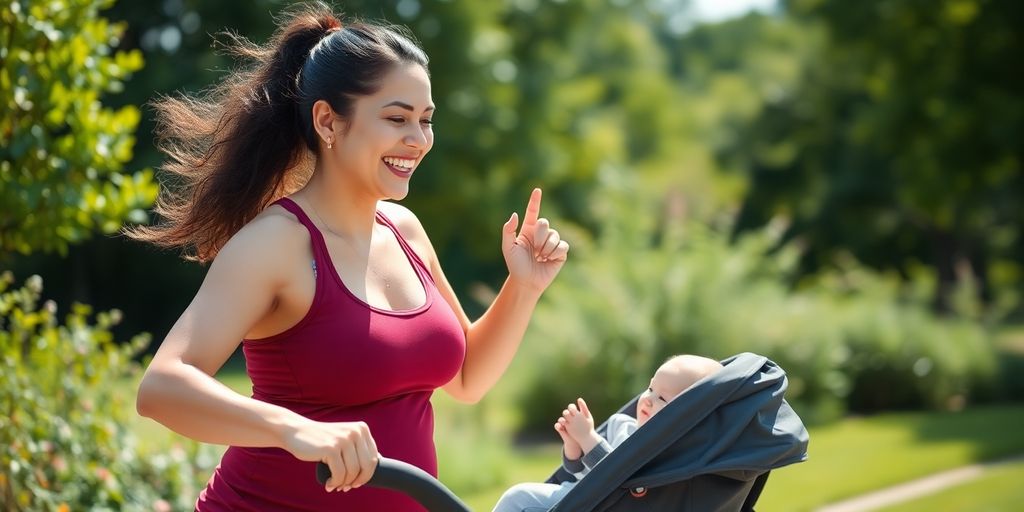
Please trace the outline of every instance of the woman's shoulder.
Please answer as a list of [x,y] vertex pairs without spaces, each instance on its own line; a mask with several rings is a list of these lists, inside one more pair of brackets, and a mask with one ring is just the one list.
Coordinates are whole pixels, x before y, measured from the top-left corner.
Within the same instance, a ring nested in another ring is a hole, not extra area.
[[229,239],[216,258],[236,261],[243,260],[262,266],[274,266],[287,262],[290,258],[303,257],[309,252],[310,234],[306,227],[291,213],[282,207],[275,205],[271,205],[246,224]]
[[254,218],[240,229],[236,236],[253,240],[266,245],[273,245],[277,243],[288,242],[309,241],[309,231],[292,212],[277,204],[272,204],[261,212]]
[[421,223],[415,214],[408,208],[400,204],[387,201],[379,201],[377,207],[380,212],[401,232],[402,236],[409,241],[422,242],[426,242],[426,233]]

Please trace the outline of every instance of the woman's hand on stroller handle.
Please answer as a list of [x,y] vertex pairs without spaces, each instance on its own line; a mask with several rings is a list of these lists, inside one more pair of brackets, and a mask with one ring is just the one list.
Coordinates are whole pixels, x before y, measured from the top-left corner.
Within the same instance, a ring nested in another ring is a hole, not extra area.
[[317,422],[311,420],[289,430],[285,440],[285,448],[299,460],[322,462],[328,469],[329,478],[322,482],[327,492],[340,490],[345,491],[362,486],[368,482],[377,468],[379,457],[376,445],[367,425],[363,422]]
[[[407,463],[385,457],[379,457],[378,465],[366,485],[402,492],[413,498],[432,512],[470,512],[469,508],[450,490],[428,473],[417,467]],[[316,470],[316,476],[321,485],[325,485],[332,475],[330,466],[322,462],[318,462]]]

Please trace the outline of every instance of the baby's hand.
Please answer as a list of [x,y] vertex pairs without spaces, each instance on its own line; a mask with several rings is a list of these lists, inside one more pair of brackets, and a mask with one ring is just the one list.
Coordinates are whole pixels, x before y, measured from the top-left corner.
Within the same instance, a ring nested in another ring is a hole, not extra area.
[[554,425],[554,428],[561,438],[563,442],[563,452],[566,458],[570,460],[577,460],[581,458],[583,454],[581,447],[568,433],[565,428],[565,419],[560,417]]
[[595,436],[594,425],[594,421],[586,404],[582,398],[578,398],[576,404],[569,404],[563,412],[563,416],[560,422],[564,420],[565,429],[572,438],[582,446],[589,443],[585,443],[585,440],[591,439]]

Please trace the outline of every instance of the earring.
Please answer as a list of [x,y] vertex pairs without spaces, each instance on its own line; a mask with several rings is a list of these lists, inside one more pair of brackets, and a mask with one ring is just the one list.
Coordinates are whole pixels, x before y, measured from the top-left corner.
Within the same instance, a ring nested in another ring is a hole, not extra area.
[[328,149],[332,149],[333,147],[333,141],[332,139],[328,139],[327,143],[327,147]]

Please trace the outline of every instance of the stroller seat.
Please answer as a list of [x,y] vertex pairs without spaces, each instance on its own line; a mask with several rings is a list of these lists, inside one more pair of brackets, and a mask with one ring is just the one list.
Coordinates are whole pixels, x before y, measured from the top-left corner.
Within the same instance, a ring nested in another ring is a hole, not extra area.
[[[669,404],[602,460],[553,508],[550,512],[613,511],[752,511],[770,470],[806,460],[809,437],[803,423],[784,399],[787,382],[785,372],[766,357],[751,353],[742,353],[722,361],[723,369],[701,380]],[[556,484],[576,480],[572,474],[559,467],[546,482]],[[617,412],[635,417],[638,395]],[[596,429],[603,437],[606,433],[607,421]]]

